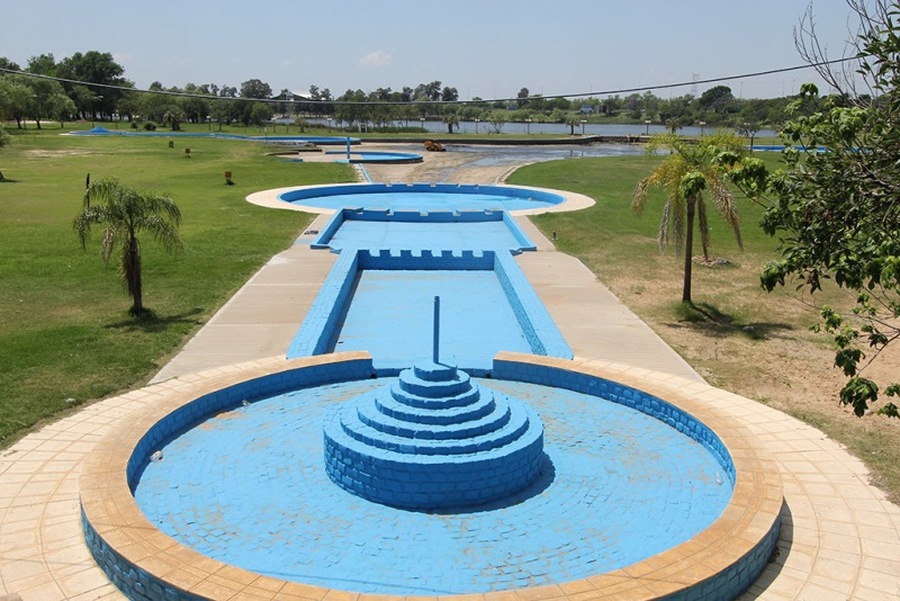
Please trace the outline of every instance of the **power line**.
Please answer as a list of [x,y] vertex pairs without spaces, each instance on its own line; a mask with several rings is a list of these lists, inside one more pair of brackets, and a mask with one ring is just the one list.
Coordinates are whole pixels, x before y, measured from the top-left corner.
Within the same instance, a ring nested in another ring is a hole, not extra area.
[[[670,89],[744,79],[748,79],[827,66],[859,59],[866,56],[852,56],[831,60],[753,72],[702,79],[693,77],[690,81],[576,93],[541,95],[540,99],[566,99],[626,94]],[[121,85],[96,83],[32,73],[0,67],[0,72],[84,86],[90,88],[112,89],[121,91],[211,100],[248,100],[256,102],[273,103],[294,102],[286,100],[271,98],[267,99],[236,97],[225,97],[179,91],[140,89]],[[475,100],[431,100],[383,101],[302,100],[298,101],[324,105],[373,106],[385,106],[418,104],[437,105],[460,105],[518,101],[523,99],[517,97]]]

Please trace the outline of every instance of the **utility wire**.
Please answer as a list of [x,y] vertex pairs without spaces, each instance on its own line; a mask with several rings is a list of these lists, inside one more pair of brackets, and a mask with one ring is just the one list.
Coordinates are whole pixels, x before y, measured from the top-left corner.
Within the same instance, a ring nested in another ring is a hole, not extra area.
[[[865,58],[865,54],[813,63],[746,73],[682,82],[576,93],[541,95],[537,97],[541,99],[578,98],[615,95],[639,92],[662,90],[743,79],[747,79],[826,66]],[[0,67],[0,72],[94,88],[119,90],[120,91],[191,98],[225,100],[250,100],[256,102],[275,103],[294,102],[290,100],[214,96],[207,94],[198,94],[179,91],[140,89],[121,85],[96,83],[32,73]],[[395,101],[362,101],[316,100],[312,99],[297,101],[324,105],[373,106],[384,106],[417,104],[438,105],[461,105],[519,101],[519,97],[473,100],[425,100]]]

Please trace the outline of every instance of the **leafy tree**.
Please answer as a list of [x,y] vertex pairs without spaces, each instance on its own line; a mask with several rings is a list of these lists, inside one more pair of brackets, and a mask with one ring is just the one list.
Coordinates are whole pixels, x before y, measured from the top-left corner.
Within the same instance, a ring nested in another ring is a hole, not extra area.
[[226,100],[214,100],[210,107],[210,116],[218,125],[219,131],[222,131],[222,127],[223,123],[230,124],[232,118],[230,108],[230,101]]
[[154,237],[166,250],[173,251],[181,248],[182,243],[178,230],[181,218],[180,210],[169,196],[140,191],[123,185],[114,178],[92,182],[83,196],[83,210],[74,220],[73,226],[84,248],[91,234],[91,226],[95,224],[102,227],[101,255],[106,265],[116,251],[119,255],[119,273],[127,293],[133,298],[133,304],[129,311],[130,315],[139,316],[145,312],[142,299],[142,279],[141,250],[138,234],[146,232]]
[[[13,71],[21,71],[21,67],[16,63],[5,57],[0,56],[0,69],[3,69]],[[0,75],[4,75],[1,72]]]
[[206,120],[209,114],[210,109],[209,100],[197,96],[201,95],[211,95],[207,86],[198,86],[192,83],[188,83],[185,87],[185,92],[196,96],[184,97],[178,99],[178,103],[187,120],[194,123],[200,123]]
[[661,100],[650,91],[646,91],[642,97],[643,114],[645,119],[655,119],[658,114],[659,116]]
[[31,111],[34,98],[32,90],[25,82],[25,78],[17,75],[9,75],[0,78],[0,114],[5,118],[15,118],[18,129],[25,129],[25,120]]
[[259,126],[269,122],[273,117],[273,108],[267,103],[257,102],[252,105],[250,113],[250,123],[254,125]]
[[693,98],[690,94],[685,96],[673,98],[661,108],[659,112],[660,118],[673,135],[677,130],[687,125],[693,121],[692,106]]
[[77,109],[73,101],[63,93],[55,93],[47,100],[47,116],[55,119],[60,123],[60,128],[64,128],[64,122],[76,114]]
[[751,153],[753,147],[755,138],[760,129],[759,123],[755,121],[744,121],[736,128],[739,135],[749,139],[749,144]]
[[258,79],[251,79],[242,83],[240,89],[240,95],[243,98],[258,99],[269,99],[272,95],[272,89],[268,84]]
[[60,113],[53,109],[58,109],[68,107],[69,103],[62,104],[54,97],[66,95],[61,84],[54,80],[41,78],[28,78],[24,82],[31,90],[32,99],[28,106],[28,111],[29,115],[36,123],[37,128],[41,130],[41,120],[46,117],[58,116]]
[[[641,119],[643,112],[643,99],[641,95],[637,93],[632,93],[623,100],[623,107],[628,113],[629,119]],[[648,119],[652,116],[648,115]]]
[[[603,113],[609,115],[614,115],[620,111],[623,105],[623,100],[617,95],[609,96],[600,103],[600,106]],[[590,102],[584,104],[590,105]]]
[[655,187],[662,188],[666,194],[658,236],[661,253],[673,237],[677,253],[684,252],[684,269],[682,302],[691,304],[694,223],[696,215],[704,258],[709,260],[710,233],[704,192],[708,194],[718,212],[731,227],[740,247],[741,243],[738,208],[727,186],[720,156],[724,153],[736,158],[741,150],[741,140],[726,134],[715,134],[701,139],[693,144],[681,140],[672,133],[653,137],[647,150],[654,154],[661,150],[669,152],[652,174],[639,181],[633,193],[632,210],[638,215],[642,214],[648,202],[648,190]]
[[700,108],[706,112],[713,112],[717,113],[722,111],[730,103],[734,100],[733,94],[730,87],[723,85],[719,85],[711,88],[702,93],[698,101]]
[[96,95],[86,86],[80,85],[76,85],[67,93],[75,104],[82,118],[94,118],[97,106],[95,102]]
[[47,53],[29,58],[27,66],[27,72],[48,76],[56,76],[58,68],[56,61],[52,53]]
[[494,133],[499,134],[507,121],[504,111],[493,111],[488,118],[489,122]]
[[528,101],[530,93],[528,87],[522,87],[517,94],[517,102],[519,107],[524,107],[528,105]]
[[[897,41],[900,37],[897,2],[879,0],[872,5],[862,0],[847,0],[862,24],[855,46],[858,72],[874,95],[853,94],[853,85],[840,74],[820,67],[820,75],[835,88],[851,92],[828,98],[822,111],[796,117],[785,125],[783,134],[791,145],[782,153],[783,167],[772,173],[757,159],[749,160],[731,176],[748,195],[765,207],[761,224],[765,232],[779,240],[781,259],[767,264],[761,276],[762,287],[770,291],[791,281],[815,293],[827,279],[849,292],[856,302],[848,313],[826,306],[821,309],[822,322],[813,328],[831,334],[836,348],[835,364],[848,378],[840,393],[841,402],[852,407],[856,416],[864,416],[882,392],[891,397],[900,396],[900,381],[888,382],[885,388],[862,374],[869,363],[900,337],[900,163],[896,162],[900,152],[900,64],[897,60]],[[811,12],[803,29],[812,38],[800,44],[810,62],[821,63]],[[799,108],[819,97],[815,86],[806,83],[793,108]],[[900,416],[896,403],[888,402],[879,411],[895,417]]]
[[[63,78],[107,86],[133,87],[132,83],[123,77],[125,68],[115,62],[111,54],[92,50],[84,53],[77,52],[70,57],[63,59],[57,66],[56,75]],[[91,107],[84,107],[79,103],[83,101],[83,93],[74,91],[80,86],[64,83],[67,92],[81,111],[87,109],[107,116],[112,115],[118,101],[124,92],[114,87],[95,87],[89,90],[92,94]]]
[[421,100],[436,101],[440,99],[441,93],[441,82],[436,80],[426,84],[422,83],[417,86],[414,91],[414,100]]

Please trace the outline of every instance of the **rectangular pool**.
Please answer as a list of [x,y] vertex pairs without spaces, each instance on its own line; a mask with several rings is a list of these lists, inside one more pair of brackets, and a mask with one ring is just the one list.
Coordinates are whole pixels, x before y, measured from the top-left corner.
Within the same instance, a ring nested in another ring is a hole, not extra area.
[[493,357],[502,350],[569,358],[572,352],[508,251],[452,254],[448,252],[437,255],[424,251],[419,254],[344,250],[334,267],[286,354],[290,358],[340,351],[365,350],[373,356],[373,364],[379,374],[394,374],[418,361],[430,361],[432,357],[433,300],[436,295],[441,298],[440,356],[442,361],[454,364],[476,375],[489,374]]

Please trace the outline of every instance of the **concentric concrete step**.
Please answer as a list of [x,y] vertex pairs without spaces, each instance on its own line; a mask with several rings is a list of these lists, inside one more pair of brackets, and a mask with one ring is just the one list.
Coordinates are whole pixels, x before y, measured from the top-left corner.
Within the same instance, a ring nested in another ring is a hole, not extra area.
[[543,466],[543,427],[537,414],[526,404],[475,385],[466,373],[445,365],[425,364],[403,371],[395,383],[345,404],[325,426],[325,447],[326,469],[332,480],[347,491],[372,501],[403,508],[421,510],[456,509],[474,506],[504,498],[524,489],[536,479]]

